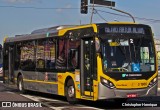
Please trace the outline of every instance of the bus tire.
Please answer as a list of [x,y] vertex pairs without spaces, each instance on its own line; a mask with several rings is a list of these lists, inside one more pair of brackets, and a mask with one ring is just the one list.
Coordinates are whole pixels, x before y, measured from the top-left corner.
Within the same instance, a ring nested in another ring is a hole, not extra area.
[[76,92],[74,83],[72,79],[69,79],[67,83],[66,91],[66,95],[67,101],[71,104],[76,104],[78,100],[76,98]]
[[19,91],[19,92],[24,94],[26,92],[24,88],[23,78],[21,74],[18,78],[17,86]]

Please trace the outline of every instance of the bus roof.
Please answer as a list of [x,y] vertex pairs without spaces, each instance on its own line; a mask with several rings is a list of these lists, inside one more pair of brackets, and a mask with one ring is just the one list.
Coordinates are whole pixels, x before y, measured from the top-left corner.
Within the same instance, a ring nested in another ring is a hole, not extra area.
[[50,37],[58,36],[58,32],[60,29],[71,28],[77,26],[75,25],[61,25],[59,26],[55,26],[53,27],[40,29],[32,31],[31,34],[16,35],[15,37],[9,37],[5,39],[5,42],[12,42],[21,41],[30,40],[44,38],[49,37],[48,34],[49,33],[53,35]]
[[[39,39],[49,37],[57,37],[58,35],[61,36],[65,34],[68,30],[72,30],[76,29],[83,28],[91,27],[95,25],[111,24],[120,24],[124,25],[124,24],[128,25],[130,24],[135,25],[133,24],[137,24],[139,23],[127,22],[109,22],[107,23],[100,23],[94,24],[78,25],[63,25],[57,26],[46,28],[35,30],[30,33],[32,34],[16,35],[15,37],[11,37],[5,38],[5,40],[3,41],[8,42],[13,42],[24,41],[28,40]],[[138,25],[143,25],[141,24],[140,24]],[[146,26],[148,26],[147,24]],[[60,31],[60,35],[59,33]]]

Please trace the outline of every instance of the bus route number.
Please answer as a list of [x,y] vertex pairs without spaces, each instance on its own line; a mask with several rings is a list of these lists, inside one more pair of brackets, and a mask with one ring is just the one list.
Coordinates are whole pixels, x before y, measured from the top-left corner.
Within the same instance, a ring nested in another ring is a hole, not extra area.
[[138,83],[138,86],[147,86],[147,83]]

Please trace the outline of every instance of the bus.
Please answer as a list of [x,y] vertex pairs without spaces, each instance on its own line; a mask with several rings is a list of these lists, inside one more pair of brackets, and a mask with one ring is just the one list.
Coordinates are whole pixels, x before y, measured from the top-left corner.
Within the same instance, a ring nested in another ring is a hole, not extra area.
[[158,67],[154,42],[152,30],[150,26],[142,24],[127,22],[109,22],[107,23],[97,23],[82,25],[68,25],[58,26],[42,29],[35,30],[30,34],[18,35],[4,39],[4,60],[3,64],[4,68],[4,83],[7,84],[17,86],[20,92],[24,93],[28,90],[58,95],[65,96],[68,102],[72,104],[77,102],[78,99],[90,100],[92,101],[112,99],[119,100],[117,99],[126,100],[129,98],[152,96],[157,96],[157,87]]
[[2,76],[3,72],[3,49],[1,43],[0,45],[0,76]]

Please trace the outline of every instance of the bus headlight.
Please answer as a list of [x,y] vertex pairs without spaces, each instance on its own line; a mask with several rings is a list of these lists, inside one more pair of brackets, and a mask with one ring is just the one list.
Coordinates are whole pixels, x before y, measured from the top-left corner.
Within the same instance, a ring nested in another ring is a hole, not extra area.
[[101,77],[101,83],[105,86],[111,89],[115,88],[114,84],[110,81]]
[[149,84],[149,87],[151,87],[157,83],[158,79],[156,76],[154,79],[153,78]]

